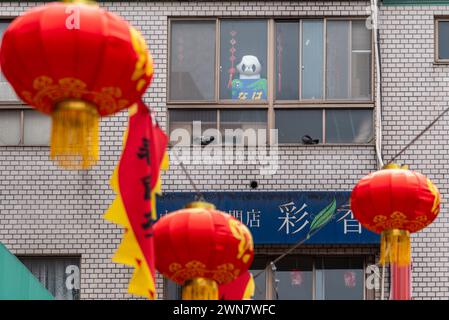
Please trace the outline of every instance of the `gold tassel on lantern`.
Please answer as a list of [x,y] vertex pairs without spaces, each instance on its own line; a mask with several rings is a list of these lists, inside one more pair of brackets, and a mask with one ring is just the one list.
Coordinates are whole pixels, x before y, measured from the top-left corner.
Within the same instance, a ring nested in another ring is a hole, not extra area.
[[214,280],[198,277],[187,281],[183,286],[182,291],[182,300],[219,300],[219,291],[217,283]]
[[74,100],[70,99],[58,103],[52,115],[52,127],[50,149],[50,157],[54,160],[62,167],[69,169],[86,169],[92,166],[98,159],[99,147],[98,147],[99,115],[94,105],[81,100]]
[[381,243],[380,262],[382,265],[389,264],[393,263],[399,266],[405,266],[411,264],[410,234],[408,230],[393,229],[392,229],[381,232]]

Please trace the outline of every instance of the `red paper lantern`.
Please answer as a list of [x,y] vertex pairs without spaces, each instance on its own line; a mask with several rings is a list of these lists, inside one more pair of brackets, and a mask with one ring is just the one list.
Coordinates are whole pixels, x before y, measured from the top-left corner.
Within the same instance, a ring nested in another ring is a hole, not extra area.
[[409,233],[419,231],[431,223],[439,213],[440,207],[440,195],[438,189],[430,180],[420,173],[400,168],[392,164],[388,169],[377,171],[362,178],[354,188],[351,195],[351,209],[354,215],[365,228],[377,233],[381,233],[381,264],[391,262],[400,265],[410,265],[410,244]]
[[218,299],[218,285],[229,283],[243,273],[247,271],[253,260],[254,248],[252,236],[248,228],[239,221],[230,215],[216,210],[213,205],[203,202],[195,202],[190,204],[184,209],[179,210],[162,217],[153,227],[157,270],[165,276],[177,283],[183,285],[183,299]]
[[5,31],[0,52],[0,60],[3,73],[21,99],[41,112],[51,115],[53,120],[50,157],[63,166],[73,168],[88,168],[98,159],[98,117],[112,114],[130,106],[139,100],[149,84],[153,73],[152,61],[142,35],[122,18],[104,10],[93,4],[86,4],[75,0],[74,3],[52,3],[32,9],[14,20]]

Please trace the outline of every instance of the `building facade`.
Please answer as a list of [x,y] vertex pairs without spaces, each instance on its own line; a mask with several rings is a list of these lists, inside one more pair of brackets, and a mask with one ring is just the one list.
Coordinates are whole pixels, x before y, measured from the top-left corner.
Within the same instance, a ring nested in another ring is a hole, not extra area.
[[[153,56],[155,73],[152,84],[144,97],[161,125],[171,136],[171,167],[163,176],[164,196],[158,206],[161,215],[194,199],[194,190],[177,160],[182,160],[199,190],[250,227],[255,235],[256,255],[252,268],[256,277],[256,299],[380,299],[382,286],[378,282],[378,240],[360,227],[345,204],[353,187],[361,177],[377,169],[376,136],[381,127],[381,155],[387,161],[448,106],[449,61],[449,1],[416,1],[385,0],[379,7],[379,25],[381,68],[381,119],[377,119],[374,33],[370,27],[371,1],[245,1],[207,2],[136,1],[101,2],[102,6],[128,20],[142,32]],[[123,113],[104,119],[101,124],[100,161],[90,171],[68,171],[59,169],[48,157],[49,121],[17,100],[2,75],[0,98],[0,241],[26,264],[58,299],[130,299],[127,288],[132,269],[112,263],[111,258],[121,240],[123,230],[103,220],[102,216],[115,197],[108,182],[120,155],[127,114]],[[438,187],[442,195],[442,207],[438,218],[432,225],[412,237],[414,299],[449,299],[449,244],[446,200],[449,148],[445,142],[448,119],[444,117],[398,160],[429,177]],[[269,263],[312,231],[313,218],[335,199],[335,217],[326,227],[273,266]],[[14,17],[41,3],[35,2],[10,1],[0,3],[1,32]],[[178,287],[157,275],[159,299],[179,299]],[[261,134],[255,142],[245,135],[247,128]],[[274,136],[268,133],[270,129],[278,129],[277,144]],[[384,291],[388,293],[388,271]],[[225,150],[215,158],[217,150]]]

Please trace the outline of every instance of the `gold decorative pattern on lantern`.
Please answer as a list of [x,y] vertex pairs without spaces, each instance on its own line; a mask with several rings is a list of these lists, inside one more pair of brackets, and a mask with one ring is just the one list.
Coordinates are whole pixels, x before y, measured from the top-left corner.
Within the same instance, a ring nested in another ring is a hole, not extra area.
[[235,269],[235,267],[232,263],[228,263],[220,265],[214,270],[208,270],[205,264],[201,262],[196,260],[192,260],[183,266],[178,263],[171,263],[168,270],[174,274],[169,276],[174,282],[182,283],[186,279],[192,279],[198,277],[207,277],[214,280],[219,284],[223,283],[227,283],[233,280],[239,275],[240,271],[239,269]]
[[374,222],[366,227],[371,230],[375,230],[380,233],[382,230],[397,229],[403,229],[408,230],[411,232],[415,232],[421,229],[427,225],[428,220],[426,215],[422,215],[417,217],[413,220],[408,220],[406,215],[399,211],[395,211],[388,217],[384,215],[376,215],[371,222]]
[[430,191],[434,197],[434,200],[433,205],[431,211],[434,215],[438,215],[439,211],[440,201],[440,195],[437,188],[436,187],[430,180],[430,179],[427,178],[427,185]]
[[76,78],[70,77],[59,79],[56,83],[51,77],[45,76],[41,76],[34,79],[33,83],[33,87],[36,91],[33,93],[25,90],[21,94],[24,100],[29,104],[34,106],[41,111],[45,113],[51,113],[56,102],[68,99],[79,99],[88,101],[94,103],[97,107],[100,114],[109,114],[128,106],[129,102],[125,99],[120,99],[122,95],[121,89],[117,87],[103,87],[100,92],[87,90],[87,84]]
[[254,249],[254,246],[252,238],[249,233],[246,227],[238,221],[234,219],[229,219],[229,226],[232,233],[235,238],[239,240],[237,259],[242,259],[243,263],[247,263],[251,257],[251,253]]
[[134,27],[130,27],[131,42],[135,51],[138,56],[133,74],[131,79],[134,81],[137,81],[136,88],[137,91],[141,91],[147,81],[143,77],[150,77],[153,72],[153,63],[152,58],[146,48],[147,48],[145,41],[141,33],[137,31]]

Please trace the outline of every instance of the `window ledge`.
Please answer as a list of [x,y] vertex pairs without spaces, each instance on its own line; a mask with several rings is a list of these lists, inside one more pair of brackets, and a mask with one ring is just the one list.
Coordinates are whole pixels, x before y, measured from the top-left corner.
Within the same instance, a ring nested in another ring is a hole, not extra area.
[[370,148],[375,147],[375,143],[368,143],[364,144],[360,143],[349,144],[351,143],[331,144],[317,144],[313,145],[313,144],[309,145],[303,144],[291,144],[285,143],[287,144],[268,145],[270,144],[262,145],[251,146],[245,145],[209,145],[205,146],[195,145],[170,145],[169,149],[172,149],[173,147],[180,148],[202,148],[209,147],[220,148],[218,147],[225,148],[230,148],[228,147],[237,148],[255,148],[262,147],[295,148],[318,148],[323,147],[327,148],[332,147],[346,147],[344,148],[351,147],[368,147]]
[[333,143],[317,144],[310,144],[312,145],[301,144],[297,143],[299,144],[278,144],[278,147],[290,147],[313,148],[326,147],[324,148],[333,147],[373,147],[376,145],[373,143],[364,143],[366,144],[360,143],[339,143],[331,144]]
[[434,61],[433,64],[435,66],[440,66],[449,65],[449,60],[442,60],[440,61]]
[[33,109],[32,107],[26,104],[21,101],[0,101],[0,110],[17,109]]
[[48,145],[0,145],[0,149],[5,148],[45,148],[49,149],[51,147]]

